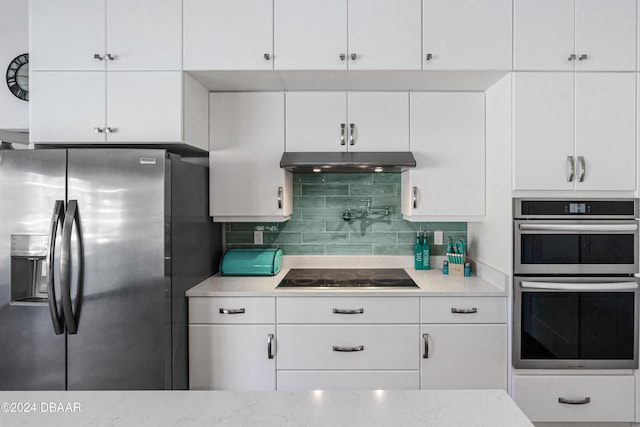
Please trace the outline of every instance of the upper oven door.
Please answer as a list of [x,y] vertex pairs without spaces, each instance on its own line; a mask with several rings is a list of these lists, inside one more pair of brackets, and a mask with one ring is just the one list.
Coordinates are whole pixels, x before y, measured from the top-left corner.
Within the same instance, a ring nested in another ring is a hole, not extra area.
[[631,274],[638,273],[638,220],[514,220],[514,274]]

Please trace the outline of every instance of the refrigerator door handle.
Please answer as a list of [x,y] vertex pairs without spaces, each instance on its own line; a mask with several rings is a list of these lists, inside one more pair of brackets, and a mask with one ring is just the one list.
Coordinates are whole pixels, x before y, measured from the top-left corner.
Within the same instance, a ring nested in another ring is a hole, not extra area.
[[[69,200],[65,216],[63,230],[63,237],[61,247],[60,268],[61,282],[62,302],[65,322],[67,327],[67,332],[72,335],[77,333],[78,319],[73,310],[71,295],[71,241],[74,224],[79,228],[77,200]],[[80,235],[78,242],[80,248],[79,253],[82,254],[82,239]],[[82,280],[82,259],[80,259],[80,280]]]
[[64,325],[62,317],[58,309],[55,291],[54,268],[54,260],[57,236],[58,227],[64,220],[64,201],[60,200],[56,200],[53,211],[50,230],[49,241],[48,270],[47,283],[48,305],[54,330],[56,335],[61,335],[64,331]]

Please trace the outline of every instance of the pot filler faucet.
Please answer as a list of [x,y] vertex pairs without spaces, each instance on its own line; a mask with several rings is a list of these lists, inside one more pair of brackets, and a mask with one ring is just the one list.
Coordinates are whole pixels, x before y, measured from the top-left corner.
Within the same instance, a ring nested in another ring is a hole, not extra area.
[[360,219],[367,218],[370,214],[386,216],[390,214],[389,206],[385,206],[384,208],[377,208],[371,206],[371,200],[372,199],[368,198],[360,201],[366,203],[365,210],[363,211],[353,211],[349,208],[346,209],[341,218],[345,221],[349,221],[353,219]]

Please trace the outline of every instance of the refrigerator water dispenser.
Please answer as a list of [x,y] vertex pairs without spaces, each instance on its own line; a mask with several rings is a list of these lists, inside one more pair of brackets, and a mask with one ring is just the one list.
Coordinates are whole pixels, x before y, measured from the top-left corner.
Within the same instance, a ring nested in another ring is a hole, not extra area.
[[11,304],[18,305],[46,304],[48,296],[47,291],[47,283],[48,265],[47,260],[49,241],[48,243],[49,236],[45,235],[11,235]]

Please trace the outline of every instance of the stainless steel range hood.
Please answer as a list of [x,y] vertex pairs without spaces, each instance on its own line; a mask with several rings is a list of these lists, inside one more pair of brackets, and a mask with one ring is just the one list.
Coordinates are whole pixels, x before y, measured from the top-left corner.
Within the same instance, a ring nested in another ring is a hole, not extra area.
[[415,158],[411,152],[284,152],[280,164],[280,168],[295,172],[339,172],[343,173],[372,172],[400,172],[416,166]]

